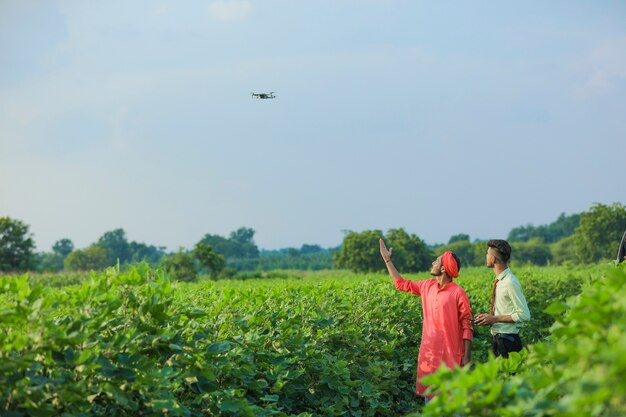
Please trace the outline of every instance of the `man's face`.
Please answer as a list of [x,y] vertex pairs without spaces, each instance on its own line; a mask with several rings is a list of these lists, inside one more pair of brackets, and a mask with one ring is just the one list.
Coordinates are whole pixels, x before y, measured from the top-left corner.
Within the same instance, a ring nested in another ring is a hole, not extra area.
[[441,256],[439,256],[433,261],[431,265],[432,265],[430,273],[433,276],[438,276],[442,275],[442,265]]
[[486,263],[487,267],[492,268],[494,267],[496,260],[495,254],[495,250],[493,248],[489,247],[488,248],[486,255]]

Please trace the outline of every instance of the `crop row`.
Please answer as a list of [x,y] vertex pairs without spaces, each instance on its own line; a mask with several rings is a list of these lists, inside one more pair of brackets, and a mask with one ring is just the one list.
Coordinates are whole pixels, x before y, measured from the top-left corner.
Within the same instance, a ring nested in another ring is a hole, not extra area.
[[[112,268],[101,274],[94,274],[79,285],[57,288],[31,285],[27,276],[0,278],[0,413],[7,415],[51,416],[56,415],[115,415],[362,416],[399,416],[420,408],[420,402],[413,396],[415,365],[421,332],[421,305],[416,297],[395,291],[387,278],[375,275],[360,276],[351,274],[261,281],[203,282],[192,284],[173,283],[161,272],[139,264],[126,273]],[[563,268],[532,268],[519,272],[535,320],[524,332],[528,342],[544,339],[553,320],[542,311],[555,300],[579,293],[582,282],[592,279],[597,269],[571,270]],[[487,270],[468,269],[460,283],[466,288],[475,311],[486,309],[490,302],[490,277]],[[488,341],[486,329],[476,329],[474,361],[487,361]]]

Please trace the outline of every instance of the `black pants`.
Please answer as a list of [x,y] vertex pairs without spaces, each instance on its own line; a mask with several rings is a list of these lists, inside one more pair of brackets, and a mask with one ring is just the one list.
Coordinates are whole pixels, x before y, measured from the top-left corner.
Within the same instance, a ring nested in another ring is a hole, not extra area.
[[501,356],[505,358],[508,358],[510,352],[519,352],[523,347],[521,339],[518,334],[496,334],[492,336],[492,348],[493,352],[496,357]]

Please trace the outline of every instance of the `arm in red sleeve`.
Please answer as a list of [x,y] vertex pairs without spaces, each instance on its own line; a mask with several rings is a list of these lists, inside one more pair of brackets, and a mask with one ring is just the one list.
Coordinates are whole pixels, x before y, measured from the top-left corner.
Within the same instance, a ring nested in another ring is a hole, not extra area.
[[425,281],[416,281],[406,280],[401,277],[397,277],[399,278],[394,279],[393,283],[397,289],[402,291],[411,293],[420,297],[421,293],[422,283]]
[[465,340],[472,340],[473,336],[473,327],[471,321],[472,314],[470,304],[467,294],[462,290],[458,298],[458,304],[459,320],[461,324],[462,328],[462,338]]

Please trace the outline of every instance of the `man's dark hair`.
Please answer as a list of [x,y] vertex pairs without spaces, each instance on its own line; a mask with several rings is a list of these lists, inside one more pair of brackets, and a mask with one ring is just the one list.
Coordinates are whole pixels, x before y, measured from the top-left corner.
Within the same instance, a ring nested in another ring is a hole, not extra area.
[[487,246],[493,248],[496,252],[496,257],[502,264],[507,264],[510,258],[511,254],[511,246],[506,240],[494,239],[488,241]]

